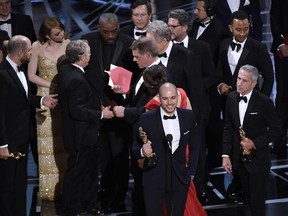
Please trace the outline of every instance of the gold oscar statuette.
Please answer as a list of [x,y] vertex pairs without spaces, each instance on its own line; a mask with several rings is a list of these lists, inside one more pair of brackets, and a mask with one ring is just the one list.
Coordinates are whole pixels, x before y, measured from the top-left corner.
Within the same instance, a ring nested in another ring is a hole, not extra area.
[[25,154],[24,154],[20,152],[12,152],[14,153],[10,153],[9,157],[13,158],[17,160],[22,158],[25,157]]
[[[148,161],[147,164],[147,166],[152,166],[156,164],[157,158],[155,153],[153,152],[148,156],[146,157]],[[143,144],[146,144],[148,141],[147,135],[145,131],[141,128],[143,127],[139,127],[139,135],[143,142]]]
[[[256,154],[255,149],[249,150],[244,150],[243,148],[242,153],[242,161],[245,163],[251,163]],[[239,128],[239,133],[241,140],[245,142],[246,140],[246,134],[241,125]]]

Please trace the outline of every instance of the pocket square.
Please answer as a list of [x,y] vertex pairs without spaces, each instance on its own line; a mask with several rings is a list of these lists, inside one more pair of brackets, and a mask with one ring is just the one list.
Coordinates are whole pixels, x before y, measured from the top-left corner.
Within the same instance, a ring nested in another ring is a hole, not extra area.
[[246,6],[250,4],[250,1],[249,0],[245,0],[244,5],[242,6]]
[[188,134],[190,131],[189,130],[185,132],[184,131],[184,135]]
[[254,112],[250,113],[250,115],[257,115],[259,113],[257,112]]

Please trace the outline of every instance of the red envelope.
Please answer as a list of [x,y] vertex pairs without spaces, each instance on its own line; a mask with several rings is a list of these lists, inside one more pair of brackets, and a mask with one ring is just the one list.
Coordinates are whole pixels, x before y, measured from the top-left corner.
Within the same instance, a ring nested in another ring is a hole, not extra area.
[[129,71],[122,67],[117,67],[115,68],[110,70],[110,76],[112,80],[114,85],[118,85],[123,88],[124,93],[128,93],[130,89],[131,80],[132,76],[132,72]]

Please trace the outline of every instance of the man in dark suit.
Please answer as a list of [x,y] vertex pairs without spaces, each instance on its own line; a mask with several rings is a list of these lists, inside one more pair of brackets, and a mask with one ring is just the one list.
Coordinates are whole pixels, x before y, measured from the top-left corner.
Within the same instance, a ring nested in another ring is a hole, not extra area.
[[[103,13],[99,19],[99,31],[90,33],[81,38],[88,40],[91,50],[91,60],[86,68],[87,76],[93,85],[98,91],[102,98],[102,103],[106,106],[125,105],[126,102],[123,94],[114,93],[113,89],[108,85],[109,75],[104,70],[110,71],[110,64],[123,67],[133,72],[133,76],[137,77],[137,73],[134,74],[139,69],[133,58],[130,48],[133,38],[119,32],[119,24],[117,16],[112,13]],[[102,189],[100,194],[103,194],[99,197],[103,202],[103,206],[107,211],[120,212],[126,211],[125,202],[126,194],[128,189],[129,171],[129,129],[130,125],[123,119],[115,118],[103,122],[100,134],[101,135],[100,150],[101,184]]]
[[224,35],[224,29],[222,23],[215,16],[215,5],[214,1],[208,0],[198,0],[196,4],[196,7],[194,11],[195,19],[192,26],[191,30],[189,33],[190,36],[195,39],[200,40],[207,42],[210,46],[214,60],[215,66],[217,63],[218,59],[219,45],[221,41],[224,37],[229,37]]
[[226,33],[229,34],[230,32],[228,27],[230,23],[229,22],[231,19],[232,13],[236,11],[241,10],[245,11],[248,15],[249,22],[253,23],[254,24],[250,26],[250,36],[254,39],[261,41],[262,39],[262,24],[260,6],[259,0],[235,0],[231,1],[225,0],[217,0],[217,3],[215,7],[216,15],[216,17],[220,20],[224,27]]
[[258,91],[255,87],[258,79],[258,71],[256,67],[249,65],[244,65],[239,70],[237,82],[237,91],[233,91],[228,95],[227,102],[224,128],[223,135],[222,164],[225,170],[230,173],[237,171],[244,193],[248,199],[248,203],[253,216],[265,216],[265,205],[266,191],[271,163],[269,143],[273,141],[281,132],[281,126],[273,103],[271,99]]
[[[144,83],[143,77],[143,73],[141,73],[138,78],[137,82],[131,88],[128,98],[129,103],[125,107],[121,106],[115,106],[113,109],[115,115],[120,118],[123,118],[133,126],[133,131],[137,126],[137,124],[142,113],[145,112],[145,107],[144,107],[151,97],[147,88]],[[134,60],[138,65],[142,69],[148,68],[154,65],[162,65],[158,56],[158,51],[156,46],[150,38],[145,37],[141,37],[133,42],[130,48],[131,48],[133,54]],[[131,155],[131,172],[134,178],[134,182],[132,194],[133,214],[138,216],[145,215],[145,209],[143,193],[142,184],[142,170],[139,166],[138,159]],[[131,134],[132,140],[133,141],[134,134]]]
[[281,137],[274,144],[274,148],[273,150],[277,155],[279,159],[287,159],[287,149],[286,145],[287,141],[288,115],[288,76],[287,72],[288,64],[288,14],[285,12],[288,7],[288,1],[272,0],[271,7],[270,15],[271,23],[271,29],[273,38],[273,42],[271,50],[274,54],[275,67],[277,88],[276,97],[276,109],[282,125],[283,133]]
[[10,38],[15,35],[23,35],[29,38],[32,43],[36,41],[36,37],[33,23],[31,17],[27,15],[22,14],[18,14],[11,12],[11,0],[0,0],[0,29],[3,30],[7,31],[8,34]]
[[[192,21],[190,16],[185,10],[181,9],[171,10],[168,14],[168,25],[171,31],[172,35],[173,42],[176,44],[183,44],[183,46],[189,49],[198,56],[201,63],[201,72],[204,84],[206,101],[208,102],[206,106],[210,107],[209,94],[210,88],[216,84],[216,73],[213,59],[211,50],[208,43],[198,40],[192,38],[187,35],[190,30],[192,25]],[[201,146],[200,151],[200,157],[199,157],[197,173],[195,179],[195,183],[196,189],[199,195],[200,200],[203,204],[210,199],[206,193],[206,187],[209,175],[206,164],[206,137],[205,135],[204,145]],[[215,145],[215,137],[213,137],[213,145]],[[220,151],[218,157],[220,159]],[[215,153],[217,151],[212,151]],[[211,154],[213,153],[209,151]],[[206,118],[209,119],[209,117]]]
[[150,1],[146,0],[135,0],[131,5],[131,19],[133,23],[133,24],[121,28],[121,32],[128,35],[133,38],[137,39],[141,37],[146,36],[146,29],[152,17],[152,7]]
[[88,44],[80,40],[69,42],[66,49],[66,56],[70,63],[61,67],[58,76],[58,87],[60,104],[61,108],[63,127],[63,139],[65,148],[68,154],[68,161],[63,184],[63,202],[65,209],[65,215],[73,216],[79,213],[88,211],[90,213],[97,207],[98,177],[98,140],[101,123],[101,119],[109,119],[115,116],[108,106],[101,110],[101,104],[99,96],[91,84],[85,76],[84,67],[86,67],[90,59],[90,48]]
[[[145,158],[143,170],[143,187],[147,216],[163,215],[163,204],[165,203],[167,207],[167,215],[183,215],[187,197],[188,187],[196,172],[199,149],[198,144],[199,133],[198,133],[196,119],[191,110],[176,108],[178,97],[176,87],[170,83],[164,83],[159,90],[159,96],[161,104],[160,108],[145,113],[141,116],[137,127],[142,129],[141,135],[138,130],[135,134],[135,139],[133,145],[133,153],[138,159]],[[148,159],[154,153],[156,156],[155,164],[149,164]],[[186,157],[186,150],[189,149],[189,156]]]
[[[0,215],[22,216],[26,216],[26,199],[27,177],[27,164],[29,140],[31,133],[30,104],[39,108],[44,105],[51,108],[55,107],[58,99],[54,99],[54,95],[45,96],[41,98],[30,94],[30,89],[27,77],[23,69],[19,67],[23,64],[28,63],[31,56],[31,42],[27,37],[18,35],[11,38],[8,45],[8,55],[0,65],[0,146],[0,168],[1,172],[0,185]],[[17,151],[23,155],[18,155],[21,158],[17,158]]]

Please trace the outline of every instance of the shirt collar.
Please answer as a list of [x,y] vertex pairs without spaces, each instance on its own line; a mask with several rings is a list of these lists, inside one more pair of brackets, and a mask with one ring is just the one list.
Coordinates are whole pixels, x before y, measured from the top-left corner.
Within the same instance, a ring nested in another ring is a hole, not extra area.
[[17,66],[18,66],[7,54],[6,59],[12,67],[14,70],[14,71],[18,72]]
[[240,96],[246,96],[247,100],[248,103],[250,99],[253,91],[252,89],[248,94],[244,95],[240,94]]
[[4,19],[0,18],[0,21],[5,21],[11,19],[11,15],[10,13],[6,19]]
[[85,73],[84,69],[80,66],[76,64],[73,63],[71,64],[78,68],[84,73]]
[[186,47],[187,49],[189,41],[189,37],[187,34],[186,37],[181,41],[174,41],[175,44],[180,43],[184,42],[183,43],[185,48]]
[[165,115],[171,116],[174,115],[177,117],[178,117],[177,111],[177,107],[175,110],[173,114],[167,114],[161,106],[160,107],[160,112],[161,118]]

